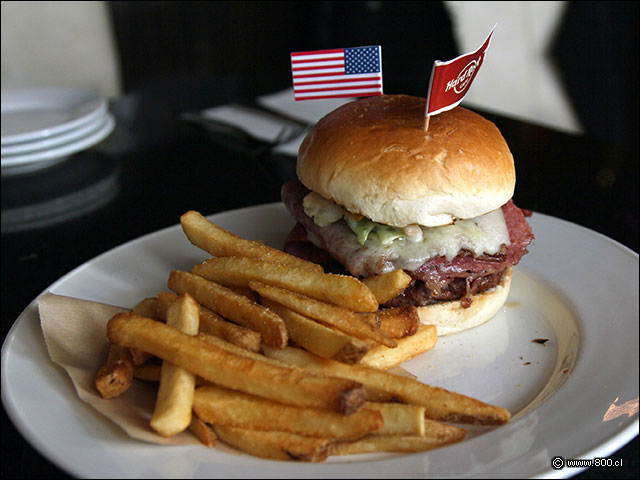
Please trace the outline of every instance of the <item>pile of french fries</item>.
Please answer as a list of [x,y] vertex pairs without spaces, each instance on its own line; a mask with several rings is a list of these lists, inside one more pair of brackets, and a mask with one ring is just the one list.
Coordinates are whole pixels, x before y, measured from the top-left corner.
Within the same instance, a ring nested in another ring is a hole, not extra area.
[[204,444],[213,448],[218,440],[247,453],[266,458],[318,462],[329,456],[383,451],[414,452],[440,447],[463,439],[466,430],[444,422],[501,425],[510,419],[509,411],[472,398],[389,372],[390,368],[432,348],[436,342],[435,326],[421,325],[415,308],[379,310],[379,305],[405,289],[410,279],[403,271],[377,276],[362,282],[353,277],[324,273],[321,267],[255,241],[241,238],[215,225],[196,211],[187,212],[180,218],[183,229],[190,242],[213,256],[189,271],[171,271],[167,283],[170,292],[158,292],[157,297],[144,299],[129,313],[120,313],[108,321],[109,356],[95,379],[96,388],[105,399],[124,394],[135,379],[158,383],[157,401],[149,427],[166,438],[188,429]]

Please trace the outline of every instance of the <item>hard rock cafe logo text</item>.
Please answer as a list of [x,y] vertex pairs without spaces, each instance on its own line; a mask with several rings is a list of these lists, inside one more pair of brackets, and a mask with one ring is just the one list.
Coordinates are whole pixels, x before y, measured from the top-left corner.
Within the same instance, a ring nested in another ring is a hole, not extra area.
[[455,79],[448,81],[445,89],[445,93],[451,89],[457,94],[463,93],[470,83],[476,70],[480,66],[481,58],[478,58],[478,60],[473,60],[469,63],[463,68]]

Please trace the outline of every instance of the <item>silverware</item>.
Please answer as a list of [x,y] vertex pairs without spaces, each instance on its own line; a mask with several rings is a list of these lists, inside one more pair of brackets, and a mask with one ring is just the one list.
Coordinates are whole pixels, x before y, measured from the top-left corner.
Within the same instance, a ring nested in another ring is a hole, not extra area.
[[242,100],[234,102],[231,105],[242,107],[252,110],[256,110],[269,115],[273,117],[299,126],[306,129],[310,126],[310,123],[306,121],[290,115],[284,112],[278,111],[260,103],[254,99],[250,100]]
[[255,136],[250,132],[237,126],[218,119],[211,118],[200,112],[185,112],[180,115],[181,120],[197,126],[211,134],[213,139],[232,149],[254,156],[262,154],[276,146],[286,143],[300,136],[308,127],[307,123],[264,107],[256,107],[233,102],[232,106],[264,115],[272,116],[283,125],[274,140],[268,140]]

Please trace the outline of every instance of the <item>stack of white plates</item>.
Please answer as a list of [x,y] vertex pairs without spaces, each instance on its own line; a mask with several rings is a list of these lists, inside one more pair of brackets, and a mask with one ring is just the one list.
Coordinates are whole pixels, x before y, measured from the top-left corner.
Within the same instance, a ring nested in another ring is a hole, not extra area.
[[41,88],[24,90],[3,91],[1,103],[1,167],[2,177],[31,172],[45,168],[64,160],[73,154],[95,145],[103,140],[113,131],[115,124],[114,116],[109,113],[107,100],[97,94],[82,90],[67,88]]

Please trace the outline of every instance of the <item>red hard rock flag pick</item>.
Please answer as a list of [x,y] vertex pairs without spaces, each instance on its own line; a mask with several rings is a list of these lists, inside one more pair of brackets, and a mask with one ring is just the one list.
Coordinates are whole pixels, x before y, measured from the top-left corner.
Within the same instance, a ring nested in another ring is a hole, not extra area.
[[428,129],[430,116],[454,108],[462,101],[478,72],[490,43],[495,27],[492,30],[480,48],[473,52],[459,56],[452,60],[444,62],[437,60],[434,63],[430,80],[425,115],[424,132]]

